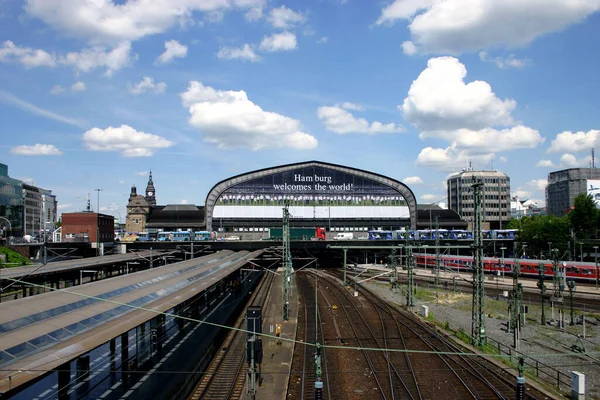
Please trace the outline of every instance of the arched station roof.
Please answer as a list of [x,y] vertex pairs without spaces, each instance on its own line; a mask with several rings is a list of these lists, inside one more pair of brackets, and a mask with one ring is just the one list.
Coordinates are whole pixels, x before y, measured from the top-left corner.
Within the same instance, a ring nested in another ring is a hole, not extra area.
[[397,180],[375,173],[363,170],[340,165],[317,161],[307,161],[261,169],[234,176],[219,182],[210,190],[207,196],[205,204],[205,212],[206,230],[213,231],[212,224],[214,209],[218,199],[227,189],[231,188],[243,183],[267,176],[278,174],[295,170],[301,168],[314,167],[328,169],[363,178],[386,186],[397,191],[405,200],[409,209],[410,221],[411,229],[417,230],[417,204],[415,196],[411,189],[403,183]]

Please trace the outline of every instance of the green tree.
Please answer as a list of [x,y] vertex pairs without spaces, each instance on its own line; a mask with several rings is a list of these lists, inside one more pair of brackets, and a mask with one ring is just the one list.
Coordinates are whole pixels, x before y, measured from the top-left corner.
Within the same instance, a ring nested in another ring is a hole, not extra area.
[[512,229],[519,229],[518,242],[519,250],[519,254],[523,255],[523,248],[530,259],[540,257],[545,258],[549,257],[549,249],[554,248],[558,249],[561,255],[565,253],[569,247],[570,233],[571,228],[569,219],[565,217],[545,216],[537,215],[539,216],[523,217],[518,220],[519,224]]
[[569,212],[568,217],[574,232],[577,239],[591,239],[597,237],[598,227],[598,222],[599,214],[592,196],[590,194],[582,193],[574,199],[574,208]]

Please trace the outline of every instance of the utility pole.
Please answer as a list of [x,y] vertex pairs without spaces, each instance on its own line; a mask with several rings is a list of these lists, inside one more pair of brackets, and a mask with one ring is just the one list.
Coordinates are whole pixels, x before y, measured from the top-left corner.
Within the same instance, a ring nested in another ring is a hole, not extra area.
[[289,205],[287,201],[286,202],[283,211],[283,218],[282,239],[283,243],[282,278],[283,279],[282,286],[282,319],[285,321],[289,320],[289,295],[292,271],[292,260],[290,246],[289,217],[290,216],[288,207]]
[[414,306],[414,270],[413,272],[414,264],[414,259],[411,246],[408,246],[406,250],[407,264],[407,280],[408,278],[407,287],[407,293],[406,295],[407,307],[411,307]]
[[[440,241],[439,240],[439,216],[437,213],[434,218],[435,222],[435,231],[436,229],[435,238],[435,244],[436,248],[435,259],[435,271],[434,284],[436,287],[440,285],[440,258],[439,245]],[[437,292],[437,287],[436,290]]]
[[483,256],[483,248],[481,235],[482,227],[482,218],[483,182],[479,178],[472,186],[474,193],[474,211],[475,215],[473,232],[474,236],[473,251],[474,251],[473,280],[472,324],[471,334],[472,344],[476,346],[482,346],[487,343],[485,330],[484,285]]

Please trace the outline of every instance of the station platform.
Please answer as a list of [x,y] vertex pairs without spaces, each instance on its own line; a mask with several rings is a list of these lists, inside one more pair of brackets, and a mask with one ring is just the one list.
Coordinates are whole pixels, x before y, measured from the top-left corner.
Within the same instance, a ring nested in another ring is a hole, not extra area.
[[[257,386],[255,400],[282,400],[286,398],[288,383],[291,370],[294,348],[293,340],[295,340],[298,321],[298,313],[299,305],[296,284],[296,280],[292,278],[292,285],[290,293],[289,321],[282,321],[282,276],[278,274],[275,278],[266,302],[267,306],[263,313],[263,334],[276,336],[278,324],[280,328],[280,337],[288,340],[280,340],[270,337],[263,337],[263,362],[261,366],[261,380]],[[254,398],[245,394],[244,399],[249,400]]]

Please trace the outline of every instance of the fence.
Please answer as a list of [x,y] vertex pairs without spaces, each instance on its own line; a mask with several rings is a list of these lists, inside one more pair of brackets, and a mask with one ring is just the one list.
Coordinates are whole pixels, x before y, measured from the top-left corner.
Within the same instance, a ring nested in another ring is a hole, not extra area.
[[521,356],[524,360],[524,364],[526,369],[528,368],[535,372],[535,376],[539,377],[555,386],[559,389],[567,392],[571,392],[571,376],[562,372],[551,366],[534,359],[527,355],[509,346],[488,337],[487,339],[490,346],[494,347],[499,354],[504,354],[509,355],[509,360],[512,362],[516,362]]

